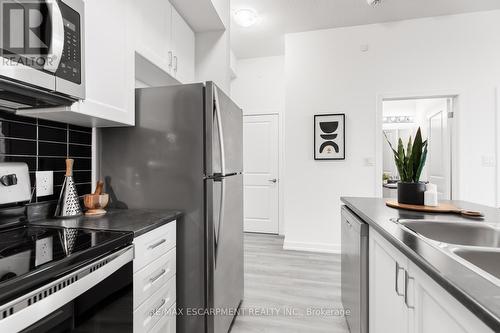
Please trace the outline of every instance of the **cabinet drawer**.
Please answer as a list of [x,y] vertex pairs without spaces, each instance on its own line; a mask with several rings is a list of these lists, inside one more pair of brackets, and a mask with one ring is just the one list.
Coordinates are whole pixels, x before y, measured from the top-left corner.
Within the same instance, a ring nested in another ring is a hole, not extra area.
[[152,329],[161,319],[170,315],[168,311],[175,302],[176,296],[176,278],[174,275],[161,289],[148,299],[134,311],[133,319],[134,333],[143,333],[150,332]]
[[153,230],[139,237],[134,240],[135,251],[134,268],[135,273],[153,261],[159,258],[166,253],[176,245],[176,222],[174,221],[163,226]]
[[174,303],[170,309],[168,311],[166,315],[161,318],[149,333],[176,333],[176,303]]
[[142,303],[161,288],[176,272],[176,249],[174,248],[167,253],[146,266],[134,274],[133,282],[134,298],[134,309],[138,308]]

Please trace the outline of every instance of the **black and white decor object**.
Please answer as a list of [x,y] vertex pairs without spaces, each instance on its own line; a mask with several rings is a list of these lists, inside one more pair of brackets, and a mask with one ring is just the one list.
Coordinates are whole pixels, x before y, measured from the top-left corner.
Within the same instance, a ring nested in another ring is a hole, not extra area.
[[345,114],[322,114],[314,116],[314,160],[345,160]]

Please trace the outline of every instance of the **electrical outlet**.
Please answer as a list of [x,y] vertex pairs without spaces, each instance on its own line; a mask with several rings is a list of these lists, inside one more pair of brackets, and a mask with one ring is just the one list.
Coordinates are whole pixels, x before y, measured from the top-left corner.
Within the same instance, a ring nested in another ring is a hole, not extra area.
[[51,195],[54,193],[53,178],[53,171],[39,171],[37,172],[36,173],[36,193],[37,197],[41,197]]
[[40,239],[36,241],[35,264],[35,266],[38,266],[53,260],[53,238],[51,237],[45,237],[47,238]]

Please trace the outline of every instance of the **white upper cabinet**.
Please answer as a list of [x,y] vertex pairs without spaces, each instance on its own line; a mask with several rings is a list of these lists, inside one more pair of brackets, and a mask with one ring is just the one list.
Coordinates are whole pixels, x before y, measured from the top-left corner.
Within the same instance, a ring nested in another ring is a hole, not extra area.
[[195,65],[195,34],[191,28],[176,10],[168,1],[162,0],[132,0],[134,3],[134,11],[138,17],[136,20],[137,31],[136,36],[136,51],[149,61],[182,83],[188,83],[194,81]]
[[108,120],[110,124],[117,123],[128,125],[134,125],[135,120],[134,109],[134,55],[129,35],[133,33],[132,26],[124,24],[124,18],[130,17],[129,13],[131,0],[86,0],[85,4],[86,68],[86,100],[80,102],[79,111],[84,114],[88,114],[103,119],[100,123],[104,126]]
[[134,15],[136,15],[136,51],[144,57],[165,71],[170,72],[172,61],[172,47],[171,38],[172,28],[172,6],[167,0],[132,0],[134,3]]
[[20,110],[19,114],[90,127],[102,127],[131,126],[135,125],[135,87],[136,77],[145,73],[136,73],[142,68],[136,68],[136,54],[140,54],[140,59],[154,65],[155,71],[166,73],[180,83],[189,83],[194,81],[195,73],[195,35],[191,28],[167,0],[85,0],[85,54],[86,100],[75,103],[69,107],[61,107],[50,109]]
[[174,8],[172,8],[172,39],[173,61],[172,75],[179,81],[183,83],[190,83],[194,81],[195,77],[195,35],[192,29]]
[[135,78],[133,40],[133,26],[127,23],[131,15],[131,0],[85,0],[84,28],[85,32],[85,77],[86,99],[67,107],[60,107],[45,109],[19,110],[18,114],[91,127],[128,126],[135,124]]

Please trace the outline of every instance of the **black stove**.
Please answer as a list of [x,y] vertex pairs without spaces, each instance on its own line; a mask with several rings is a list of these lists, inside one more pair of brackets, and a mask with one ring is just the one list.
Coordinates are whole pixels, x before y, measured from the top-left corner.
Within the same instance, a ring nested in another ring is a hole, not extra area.
[[24,294],[105,256],[114,251],[132,244],[133,238],[133,232],[122,232],[84,229],[72,229],[56,227],[35,226],[27,224],[0,230],[0,306]]

